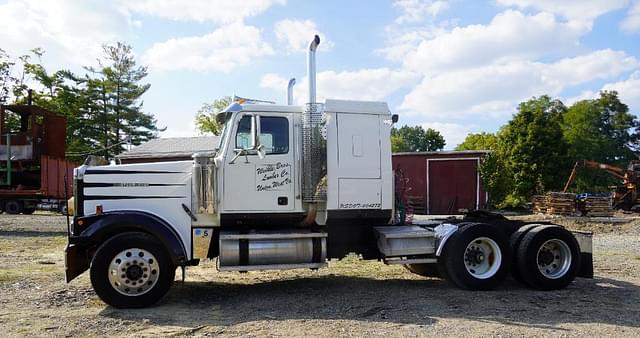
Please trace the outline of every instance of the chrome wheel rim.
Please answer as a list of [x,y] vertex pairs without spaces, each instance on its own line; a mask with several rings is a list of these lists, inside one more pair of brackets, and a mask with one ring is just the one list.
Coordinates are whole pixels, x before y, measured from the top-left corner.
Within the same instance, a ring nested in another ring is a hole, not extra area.
[[502,263],[502,253],[497,243],[493,239],[486,237],[479,237],[470,242],[465,249],[464,258],[464,264],[467,272],[475,278],[480,279],[486,279],[495,275],[499,269]]
[[108,278],[111,285],[115,290],[124,295],[129,296],[138,296],[146,293],[152,289],[157,282],[160,271],[157,259],[147,250],[136,248],[131,248],[122,251],[113,257],[109,266]]
[[543,276],[550,279],[557,279],[562,277],[567,273],[570,268],[572,260],[571,252],[568,245],[563,241],[559,239],[552,239],[545,242],[539,249],[537,253],[537,263],[538,269]]

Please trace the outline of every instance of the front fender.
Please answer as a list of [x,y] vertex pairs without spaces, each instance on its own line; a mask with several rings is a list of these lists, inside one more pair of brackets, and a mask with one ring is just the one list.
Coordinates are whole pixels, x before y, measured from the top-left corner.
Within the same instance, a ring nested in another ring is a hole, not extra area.
[[138,231],[148,233],[156,237],[167,249],[174,265],[187,265],[188,255],[184,245],[175,229],[162,219],[154,215],[140,211],[113,211],[98,215],[78,218],[74,220],[74,226],[73,235],[69,237],[69,244],[66,250],[66,281],[70,281],[88,269],[90,260],[90,249],[101,245],[114,235],[129,231]]

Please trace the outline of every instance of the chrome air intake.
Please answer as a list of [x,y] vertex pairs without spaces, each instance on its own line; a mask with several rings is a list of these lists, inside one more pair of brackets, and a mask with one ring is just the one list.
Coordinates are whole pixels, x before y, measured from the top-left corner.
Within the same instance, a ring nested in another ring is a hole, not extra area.
[[192,182],[192,210],[198,214],[215,214],[215,188],[214,181],[215,167],[211,154],[203,153],[195,153],[193,156],[194,160]]
[[302,171],[304,174],[302,177],[302,198],[303,202],[321,202],[326,200],[326,179],[322,179],[326,176],[326,143],[325,118],[323,109],[321,104],[316,103],[316,67],[315,56],[316,50],[320,42],[320,38],[316,35],[310,43],[308,53],[308,80],[309,100],[305,107],[302,117],[303,151],[302,158]]

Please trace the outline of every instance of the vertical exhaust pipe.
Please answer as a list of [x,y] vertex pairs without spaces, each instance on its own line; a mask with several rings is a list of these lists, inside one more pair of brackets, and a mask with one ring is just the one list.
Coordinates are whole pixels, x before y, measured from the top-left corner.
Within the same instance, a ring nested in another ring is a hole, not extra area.
[[296,82],[295,78],[291,78],[289,81],[287,91],[287,104],[289,105],[293,105],[293,88],[296,83]]
[[307,65],[308,67],[307,73],[308,71],[309,98],[308,103],[316,103],[316,50],[320,42],[320,38],[317,34],[309,44],[308,59]]
[[[316,102],[316,51],[320,41],[319,35],[315,35],[309,45],[308,56],[308,101],[304,108],[302,115],[302,134],[303,138],[302,151],[302,201],[308,203],[316,203],[326,201],[326,142],[324,124],[324,114],[322,106]],[[308,209],[309,215],[315,213],[310,209]]]

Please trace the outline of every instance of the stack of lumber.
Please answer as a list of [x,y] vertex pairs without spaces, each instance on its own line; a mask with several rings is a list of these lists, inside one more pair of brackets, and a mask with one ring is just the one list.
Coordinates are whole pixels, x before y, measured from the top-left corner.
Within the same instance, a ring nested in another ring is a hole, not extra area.
[[532,198],[532,207],[534,212],[537,213],[546,213],[546,196],[542,195],[534,195]]
[[576,208],[576,194],[570,193],[552,192],[548,192],[545,197],[546,212],[549,214],[564,215],[570,215],[575,214]]
[[588,216],[599,217],[612,217],[614,213],[612,202],[610,197],[604,197],[590,196],[585,199],[585,211]]

